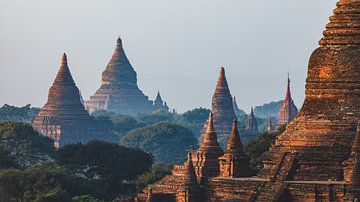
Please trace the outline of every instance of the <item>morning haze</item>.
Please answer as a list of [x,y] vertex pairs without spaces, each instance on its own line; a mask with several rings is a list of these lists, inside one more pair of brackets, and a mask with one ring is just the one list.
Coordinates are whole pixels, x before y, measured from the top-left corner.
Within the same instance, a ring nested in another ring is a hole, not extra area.
[[100,84],[101,74],[112,54],[117,36],[121,36],[127,56],[137,72],[139,88],[153,100],[159,90],[171,108],[176,108],[180,112],[200,106],[209,107],[220,66],[224,66],[232,95],[236,95],[239,106],[247,111],[250,107],[270,101],[284,99],[287,71],[291,73],[293,98],[300,108],[304,97],[304,87],[309,56],[319,40],[336,1],[312,0],[276,0],[272,1],[256,0],[251,1],[235,0],[220,1],[210,0],[190,0],[176,1],[160,0],[150,1],[110,0],[101,2],[93,0],[84,2],[65,0],[61,1],[47,0],[28,1],[24,0],[0,0],[0,90],[0,105],[7,103],[17,105],[30,104],[41,107],[46,101],[48,89],[52,82],[59,67],[60,55],[65,51],[68,55],[69,66],[76,83],[85,99],[94,93]]

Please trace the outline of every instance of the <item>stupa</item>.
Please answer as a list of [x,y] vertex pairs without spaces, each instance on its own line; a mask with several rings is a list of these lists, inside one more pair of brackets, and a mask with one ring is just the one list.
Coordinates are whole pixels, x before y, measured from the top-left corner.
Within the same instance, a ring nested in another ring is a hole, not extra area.
[[[230,133],[232,128],[232,122],[236,117],[233,106],[233,99],[230,92],[226,78],[225,73],[225,69],[221,66],[220,72],[212,100],[211,111],[213,115],[213,119],[214,127],[218,136],[218,140],[222,145],[224,149]],[[206,131],[208,124],[208,119],[204,125],[200,139],[200,143],[201,143],[203,136]]]
[[60,147],[66,144],[80,142],[85,143],[91,140],[95,139],[111,141],[112,137],[108,134],[106,130],[98,127],[94,120],[85,109],[82,102],[81,103],[80,93],[74,82],[67,63],[67,58],[66,54],[63,54],[61,62],[60,68],[52,85],[49,90],[47,103],[43,107],[36,117],[33,118],[32,124],[33,128],[43,135],[52,138],[56,147]]
[[151,113],[154,110],[152,101],[149,100],[138,87],[137,82],[137,75],[134,69],[130,63],[123,49],[122,40],[118,37],[114,52],[108,64],[102,74],[102,82],[100,87],[90,99],[85,102],[86,109],[90,112],[94,112],[100,110],[104,110],[126,115],[134,115]]
[[282,104],[278,112],[278,120],[276,126],[277,129],[281,128],[284,125],[289,123],[294,120],[298,113],[298,110],[291,96],[290,85],[290,79],[288,74],[286,93],[286,94]]

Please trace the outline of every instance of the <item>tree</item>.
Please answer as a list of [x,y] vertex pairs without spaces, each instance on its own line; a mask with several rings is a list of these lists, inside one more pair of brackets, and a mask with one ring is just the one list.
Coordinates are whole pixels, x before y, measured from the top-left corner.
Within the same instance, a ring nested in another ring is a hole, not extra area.
[[27,123],[9,121],[0,122],[0,145],[4,147],[7,150],[14,154],[18,163],[23,166],[34,164],[43,161],[47,161],[51,160],[51,157],[55,155],[55,150],[53,146],[53,141],[49,138],[42,136],[37,132]]
[[16,161],[15,157],[10,154],[10,153],[4,146],[0,145],[0,169],[13,168],[18,166],[16,162]]
[[64,166],[85,179],[92,180],[98,180],[98,182],[104,186],[110,196],[115,196],[121,193],[125,194],[129,189],[127,182],[134,180],[139,175],[150,169],[152,164],[152,156],[138,149],[132,149],[110,143],[98,141],[92,141],[87,144],[80,144],[67,145],[59,149],[57,153],[56,160],[59,164]]
[[174,114],[165,111],[159,110],[160,111],[156,111],[150,114],[144,115],[139,117],[138,119],[142,122],[143,122],[147,125],[151,125],[156,123],[166,121],[170,121],[174,120]]
[[32,108],[30,104],[26,105],[22,107],[17,107],[6,104],[1,107],[0,108],[0,120],[8,120],[26,122],[31,122],[31,119],[41,110],[37,108]]
[[171,174],[171,166],[163,164],[157,164],[153,166],[151,170],[139,176],[135,182],[137,189],[140,190],[144,188],[144,187],[148,185],[156,182],[163,178],[165,176]]
[[106,197],[105,192],[101,193],[103,188],[89,180],[82,179],[74,175],[68,170],[53,163],[44,163],[32,166],[23,170],[14,169],[0,170],[0,201],[71,201],[71,196],[81,195],[89,193],[95,196]]
[[253,172],[253,174],[256,174],[262,167],[261,155],[270,149],[271,145],[273,145],[277,137],[278,136],[284,131],[286,126],[282,126],[277,132],[271,133],[266,132],[261,134],[258,138],[254,140],[250,140],[244,147],[244,149],[246,153],[250,158],[250,162]]
[[187,150],[192,148],[197,144],[197,140],[194,136],[191,130],[182,126],[175,124],[167,122],[161,122],[156,124],[138,129],[133,130],[123,136],[120,142],[122,145],[134,148],[139,148],[153,154],[157,162],[170,163],[178,163],[182,162],[186,156]]

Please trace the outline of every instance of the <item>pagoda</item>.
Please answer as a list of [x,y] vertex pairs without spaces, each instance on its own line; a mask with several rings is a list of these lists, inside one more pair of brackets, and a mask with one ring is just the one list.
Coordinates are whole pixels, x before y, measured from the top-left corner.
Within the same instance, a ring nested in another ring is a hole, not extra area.
[[253,107],[251,107],[251,109],[250,114],[249,114],[247,119],[246,126],[245,130],[250,131],[258,131],[258,125],[256,117],[255,118]]
[[153,107],[154,105],[154,110],[158,110],[167,111],[165,112],[169,111],[169,107],[168,107],[166,102],[164,102],[161,96],[159,90],[156,97],[156,99],[154,101]]
[[61,60],[60,68],[52,85],[49,90],[47,103],[43,107],[42,109],[33,120],[32,123],[33,128],[43,135],[53,139],[55,147],[60,147],[66,144],[82,142],[82,144],[94,139],[110,140],[111,136],[107,134],[106,130],[98,127],[94,120],[85,109],[81,100],[80,93],[73,79],[68,66],[66,53],[64,53]]
[[137,82],[137,75],[134,69],[130,63],[123,49],[122,40],[118,37],[114,52],[108,64],[102,74],[102,82],[100,87],[90,99],[85,102],[86,109],[91,113],[100,110],[104,110],[126,115],[135,115],[151,113],[154,110],[152,101],[149,100],[138,87]]
[[290,85],[290,79],[288,74],[286,93],[285,98],[282,104],[278,111],[278,120],[276,125],[276,129],[278,129],[282,126],[289,123],[293,120],[294,120],[298,113],[298,110],[291,96]]
[[[217,133],[218,140],[223,147],[225,147],[231,131],[232,127],[232,122],[236,117],[233,106],[233,99],[230,92],[226,78],[225,73],[225,69],[221,66],[220,72],[212,100],[211,111],[213,115],[213,119],[214,127]],[[200,138],[200,143],[202,140],[202,138],[206,130],[208,123],[208,119],[204,125],[202,134]]]
[[226,151],[224,155],[219,158],[220,170],[220,177],[229,177],[233,178],[244,177],[248,177],[250,174],[249,157],[246,156],[243,151],[243,148],[240,136],[238,129],[237,121],[236,118],[233,122],[232,130],[230,136]]

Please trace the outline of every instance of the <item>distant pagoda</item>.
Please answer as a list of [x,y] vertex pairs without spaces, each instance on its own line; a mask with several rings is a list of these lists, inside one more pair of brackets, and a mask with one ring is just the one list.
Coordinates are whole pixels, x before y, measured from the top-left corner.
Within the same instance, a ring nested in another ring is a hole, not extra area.
[[293,120],[294,120],[298,113],[298,110],[291,96],[290,85],[290,80],[289,76],[288,76],[286,92],[285,98],[278,112],[278,120],[276,125],[276,129],[278,129],[282,126],[289,123]]
[[94,120],[85,109],[81,100],[80,93],[71,75],[67,62],[67,55],[64,53],[61,60],[60,68],[54,81],[50,89],[49,90],[47,102],[37,116],[33,118],[32,124],[33,128],[43,135],[52,138],[56,147],[59,147],[71,143],[76,143],[80,142],[84,143],[94,139],[109,140],[110,135],[107,135],[106,131],[97,127]]
[[134,115],[151,113],[154,109],[152,101],[149,100],[137,86],[137,75],[129,61],[124,51],[122,44],[122,40],[118,37],[115,50],[108,64],[102,74],[102,82],[100,87],[92,97],[91,95],[90,100],[85,102],[86,109],[91,113],[100,110],[104,110],[126,115]]
[[153,107],[154,105],[154,110],[170,111],[169,110],[169,106],[168,108],[167,103],[162,100],[159,90],[156,97],[156,99],[154,101]]
[[258,131],[258,123],[256,117],[255,118],[253,107],[251,107],[251,110],[249,115],[248,116],[246,124],[246,128],[245,129],[249,131]]
[[[225,75],[225,69],[221,66],[220,72],[215,90],[214,94],[212,98],[212,102],[211,111],[213,115],[213,121],[215,129],[217,133],[218,140],[224,149],[232,129],[232,122],[236,117],[233,106],[233,99],[231,95]],[[202,136],[205,134],[208,123],[208,119],[204,125],[203,133]],[[203,140],[201,136],[200,142]]]

